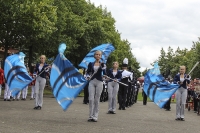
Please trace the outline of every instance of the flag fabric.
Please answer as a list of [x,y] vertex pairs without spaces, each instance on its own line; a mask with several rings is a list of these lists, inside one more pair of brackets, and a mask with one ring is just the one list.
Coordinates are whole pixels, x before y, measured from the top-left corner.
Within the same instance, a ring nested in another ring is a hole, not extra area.
[[100,50],[102,53],[101,61],[105,63],[107,62],[108,56],[109,56],[111,52],[115,50],[114,46],[111,44],[103,44],[101,45],[100,45],[92,49],[86,56],[79,65],[79,67],[87,69],[88,68],[88,64],[91,62],[94,62],[95,61],[94,54],[97,50]]
[[166,103],[170,98],[176,91],[179,87],[179,85],[177,84],[172,84],[165,80],[165,79],[160,73],[159,67],[157,63],[155,63],[154,68],[149,70],[145,75],[144,80],[144,91],[151,100],[157,105],[161,108],[163,108]]
[[59,47],[59,53],[55,59],[55,60],[53,63],[51,70],[50,78],[50,82],[52,89],[53,94],[57,101],[60,105],[65,112],[69,106],[88,82],[83,76],[83,75],[79,73],[79,72],[68,59],[64,56],[64,52],[66,48],[66,44],[62,43]]
[[33,80],[31,76],[29,74],[24,64],[24,60],[25,54],[24,55],[21,51],[19,54],[15,54],[7,57],[5,61],[4,69],[4,73],[6,82],[8,85],[11,92],[12,96],[16,96],[19,92],[30,84]]

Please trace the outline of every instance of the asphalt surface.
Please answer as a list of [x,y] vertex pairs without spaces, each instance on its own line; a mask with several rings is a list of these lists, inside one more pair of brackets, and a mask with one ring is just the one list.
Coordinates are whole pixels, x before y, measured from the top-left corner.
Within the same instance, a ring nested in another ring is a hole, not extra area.
[[185,121],[175,121],[175,104],[172,104],[172,111],[166,111],[163,109],[159,109],[154,103],[150,102],[145,106],[140,102],[136,103],[131,107],[124,110],[117,110],[115,114],[107,114],[108,102],[100,103],[100,110],[98,122],[87,122],[89,111],[88,105],[82,104],[82,97],[76,98],[72,105],[68,109],[66,112],[64,112],[54,98],[49,97],[45,97],[43,106],[42,110],[33,110],[34,105],[34,101],[29,99],[25,101],[3,101],[3,99],[0,99],[0,133],[194,133],[200,133],[200,117],[192,111],[185,110]]

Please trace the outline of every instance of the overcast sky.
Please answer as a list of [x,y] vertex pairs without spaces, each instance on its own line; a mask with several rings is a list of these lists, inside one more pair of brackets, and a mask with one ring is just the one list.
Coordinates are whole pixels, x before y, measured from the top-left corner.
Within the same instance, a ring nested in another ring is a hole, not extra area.
[[145,69],[151,67],[150,63],[157,59],[160,54],[160,51],[162,47],[166,50],[170,45],[175,51],[178,46],[182,49],[186,48],[190,49],[192,45],[192,41],[198,41],[198,37],[200,37],[200,0],[89,0],[97,6],[101,5],[108,8],[106,9],[111,12],[116,21],[116,29],[121,33],[122,39],[127,39],[131,44],[132,52],[140,64],[141,68],[141,71]]

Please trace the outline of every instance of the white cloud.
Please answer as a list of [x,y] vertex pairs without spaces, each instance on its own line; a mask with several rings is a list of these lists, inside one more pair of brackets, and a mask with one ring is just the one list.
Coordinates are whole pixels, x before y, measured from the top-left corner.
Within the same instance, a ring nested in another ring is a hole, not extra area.
[[198,0],[161,0],[163,1],[157,0],[103,0],[91,0],[91,2],[94,2],[96,6],[100,5],[107,7],[107,10],[111,12],[116,21],[116,27],[120,32],[123,39],[127,39],[131,43],[132,51],[135,56],[140,64],[141,68],[140,70],[151,67],[150,63],[157,59],[160,54],[160,51],[162,47],[166,50],[170,46],[175,50],[178,46],[183,49],[184,48],[191,48],[192,45],[192,41],[197,41],[200,34],[200,11],[199,13],[200,1]]

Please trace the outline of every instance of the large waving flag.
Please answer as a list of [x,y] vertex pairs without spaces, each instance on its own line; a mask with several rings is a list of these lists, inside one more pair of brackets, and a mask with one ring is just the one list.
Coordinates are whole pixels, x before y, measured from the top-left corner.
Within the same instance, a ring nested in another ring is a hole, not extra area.
[[179,87],[179,85],[177,84],[171,84],[167,81],[165,79],[160,73],[159,67],[157,63],[155,63],[154,68],[149,70],[146,74],[144,78],[144,91],[151,100],[161,108],[163,108],[163,107],[169,99],[176,91]]
[[64,52],[66,48],[66,44],[62,43],[59,47],[59,53],[53,63],[51,70],[50,78],[50,82],[54,96],[59,104],[60,104],[63,110],[66,111],[69,106],[77,96],[87,83],[87,81],[71,63],[64,55]]
[[15,54],[7,57],[5,61],[4,69],[4,73],[6,81],[12,94],[12,96],[16,96],[19,92],[31,83],[33,79],[31,78],[33,77],[29,76],[28,72],[24,64],[24,60],[25,54],[21,52],[19,54]]
[[102,51],[102,55],[101,62],[102,60],[105,64],[107,62],[108,56],[109,56],[111,52],[115,50],[114,46],[111,44],[104,44],[100,45],[94,48],[90,51],[79,65],[79,67],[87,69],[88,65],[90,62],[94,62],[95,60],[94,55],[95,51],[99,50]]

